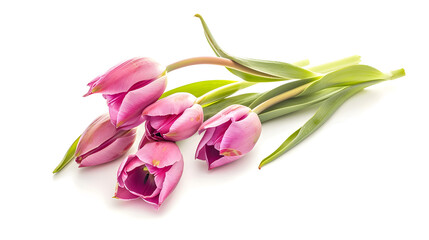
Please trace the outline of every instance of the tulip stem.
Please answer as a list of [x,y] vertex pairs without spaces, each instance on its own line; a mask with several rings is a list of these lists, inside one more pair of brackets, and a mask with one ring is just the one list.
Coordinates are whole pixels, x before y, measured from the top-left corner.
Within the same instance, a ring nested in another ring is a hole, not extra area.
[[278,103],[288,99],[296,96],[304,91],[309,85],[313,84],[313,81],[309,83],[305,84],[291,90],[285,92],[272,98],[271,98],[255,107],[252,111],[258,114],[265,110],[266,109]]
[[272,78],[276,76],[274,76],[257,71],[254,70],[239,64],[229,59],[218,57],[206,56],[208,57],[197,57],[185,59],[171,64],[166,67],[166,72],[170,72],[177,69],[189,66],[203,64],[218,65],[230,68],[237,70],[254,75],[264,77],[268,77]]

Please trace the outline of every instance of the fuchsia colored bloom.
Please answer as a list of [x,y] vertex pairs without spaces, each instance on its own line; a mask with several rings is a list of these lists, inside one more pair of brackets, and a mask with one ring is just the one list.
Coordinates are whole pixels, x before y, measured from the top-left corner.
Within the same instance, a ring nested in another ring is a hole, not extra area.
[[140,198],[158,208],[168,196],[175,188],[182,174],[184,165],[182,156],[178,147],[174,142],[151,142],[143,146],[135,155],[131,155],[120,165],[117,176],[118,184],[115,195],[116,198],[128,200],[133,199]]
[[160,141],[164,140],[173,141],[177,141],[185,139],[195,134],[202,123],[204,118],[203,109],[199,104],[195,104],[196,97],[188,93],[176,93],[159,100],[146,108],[143,112],[143,115],[146,120],[145,126],[146,132],[140,146],[144,145],[147,141]]
[[207,161],[209,169],[215,168],[239,159],[253,148],[259,138],[261,131],[261,123],[256,113],[252,112],[250,108],[240,105],[231,105],[209,119],[203,123],[199,131],[199,133],[206,131],[198,146],[196,153],[196,158]]
[[79,165],[79,167],[84,167],[97,165],[115,160],[125,154],[130,149],[134,142],[136,137],[136,129],[126,130],[118,130],[111,124],[108,115],[104,114],[91,123],[80,137],[76,150],[75,157],[76,155],[76,161]]
[[161,96],[165,89],[167,79],[165,73],[165,68],[150,58],[133,58],[122,63],[112,68],[104,74],[99,76],[88,84],[90,88],[86,96],[96,93],[102,93],[108,104],[109,108],[109,112],[112,124],[118,128],[129,129],[136,127],[144,121],[141,115],[143,111],[146,107],[154,102]]

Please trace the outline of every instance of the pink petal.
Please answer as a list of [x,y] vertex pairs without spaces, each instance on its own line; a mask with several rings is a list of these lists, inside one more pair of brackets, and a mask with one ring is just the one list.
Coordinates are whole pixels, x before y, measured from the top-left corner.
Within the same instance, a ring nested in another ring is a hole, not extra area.
[[205,147],[207,143],[212,137],[215,131],[215,128],[209,128],[211,129],[207,129],[203,137],[200,141],[198,146],[197,149],[195,156],[196,159],[206,160],[206,151]]
[[135,58],[126,61],[123,63],[111,69],[103,75],[99,77],[98,81],[93,82],[92,86],[90,90],[92,92],[107,94],[114,94],[128,91],[136,84],[140,84],[145,85],[151,82],[161,76],[166,69],[158,63],[153,60],[149,58]]
[[106,147],[101,150],[89,155],[81,160],[79,167],[84,167],[93,166],[109,162],[117,159],[122,156],[130,149],[133,144],[136,136],[135,133],[130,135],[116,139],[115,141]]
[[180,160],[173,164],[173,165],[165,174],[165,179],[163,183],[162,189],[159,195],[159,201],[158,205],[161,205],[162,203],[174,189],[178,183],[181,177],[183,170],[184,165],[183,158],[180,159]]
[[154,116],[176,115],[181,113],[194,104],[196,97],[191,94],[187,93],[176,93],[161,99],[154,103],[149,106],[144,110],[143,115]]
[[126,189],[122,187],[118,186],[117,187],[114,198],[115,197],[119,199],[126,200],[130,200],[139,198],[139,197],[133,194]]
[[156,186],[155,182],[154,177],[152,174],[148,174],[148,172],[143,170],[142,168],[137,168],[132,171],[128,173],[128,176],[124,182],[124,184],[125,188],[133,194],[143,198],[148,197],[152,197],[158,195],[161,189]]
[[113,126],[116,126],[117,124],[117,119],[119,110],[126,93],[119,93],[121,94],[117,94],[111,95],[103,94],[103,96],[107,101],[107,102],[109,109],[110,120]]
[[134,155],[130,155],[124,160],[123,160],[118,169],[117,176],[118,183],[120,187],[124,187],[124,183],[123,182],[126,178],[126,174],[125,167],[130,161],[136,158],[138,158]]
[[203,123],[198,132],[202,132],[205,128],[206,129],[218,126],[228,121],[229,120],[236,121],[247,115],[251,110],[250,108],[240,105],[232,105],[224,109]]
[[223,156],[215,161],[211,161],[213,162],[209,164],[209,169],[212,169],[226,164],[234,161],[242,157],[243,156]]
[[76,155],[80,155],[84,154],[93,149],[97,147],[107,140],[114,136],[117,131],[115,127],[110,123],[110,120],[107,114],[104,114],[96,119],[96,120],[89,125],[82,135],[77,146],[76,151]]
[[[126,126],[131,128],[136,126],[140,124],[144,120],[141,115],[144,109],[150,104],[154,102],[161,96],[165,89],[166,85],[166,77],[164,76],[158,79],[147,85],[138,89],[128,92],[125,96],[120,107],[116,120],[117,124],[122,125],[128,121],[134,122],[132,125],[128,124]],[[141,120],[141,122],[138,121]]]
[[195,134],[203,122],[204,116],[202,107],[198,104],[194,104],[193,106],[185,110],[174,122],[169,129],[168,133],[164,135],[164,139],[171,141],[179,141],[190,137]]
[[226,156],[234,156],[243,155],[249,152],[253,148],[257,141],[260,135],[261,131],[261,123],[256,113],[251,112],[247,117],[241,120],[231,123],[231,124],[226,131],[222,139],[220,146],[220,154]]
[[144,162],[148,166],[155,166],[158,168],[162,168],[173,165],[176,162],[181,160],[182,158],[181,152],[176,144],[172,142],[151,142],[143,146],[136,154],[140,160]]

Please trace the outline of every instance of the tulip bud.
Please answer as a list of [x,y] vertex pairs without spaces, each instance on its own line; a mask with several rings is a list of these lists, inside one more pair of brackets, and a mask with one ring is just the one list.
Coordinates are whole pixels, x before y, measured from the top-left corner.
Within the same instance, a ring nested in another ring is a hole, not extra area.
[[112,68],[104,74],[99,76],[88,84],[90,88],[86,96],[96,93],[102,93],[108,104],[110,117],[112,124],[118,128],[125,129],[131,129],[141,124],[144,120],[141,115],[143,111],[146,107],[154,102],[161,96],[165,89],[167,79],[165,73],[165,68],[153,60],[148,58],[133,58],[122,63]]
[[261,132],[261,123],[256,113],[252,112],[250,108],[240,105],[231,105],[204,122],[200,128],[199,133],[206,131],[198,146],[195,158],[203,160],[207,160],[208,168],[210,169],[224,165],[240,158],[251,150],[257,142]]
[[195,134],[202,123],[204,118],[203,110],[200,104],[195,104],[196,97],[188,93],[176,93],[159,100],[146,108],[143,112],[143,115],[146,120],[145,127],[145,138],[149,141],[160,141],[164,140],[173,141],[177,141],[185,139]]
[[131,155],[120,165],[117,176],[118,185],[114,196],[119,199],[123,199],[127,200],[140,198],[158,208],[175,188],[182,174],[184,165],[181,153],[177,145],[172,142],[151,142],[142,147],[135,155]]
[[77,145],[75,154],[76,160],[80,167],[84,167],[97,165],[115,160],[125,154],[130,149],[134,142],[136,137],[136,129],[126,130],[118,130],[111,124],[108,115],[104,114],[91,123],[81,136]]

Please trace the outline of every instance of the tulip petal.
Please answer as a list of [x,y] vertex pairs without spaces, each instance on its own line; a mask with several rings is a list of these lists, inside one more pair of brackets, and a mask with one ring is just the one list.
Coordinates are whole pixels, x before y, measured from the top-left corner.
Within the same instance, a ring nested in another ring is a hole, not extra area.
[[98,118],[93,122],[89,125],[82,135],[77,146],[76,151],[76,155],[80,155],[84,154],[93,149],[99,146],[108,139],[109,139],[115,135],[117,131],[115,127],[110,123],[108,115],[104,114]]
[[257,141],[260,135],[261,131],[261,124],[259,119],[256,113],[251,112],[247,117],[241,120],[232,123],[226,131],[222,139],[220,146],[220,154],[226,156],[232,156],[243,155],[249,152],[253,148]]
[[155,182],[154,175],[150,174],[148,170],[143,170],[143,168],[135,168],[135,169],[128,173],[128,176],[124,183],[125,188],[131,192],[133,194],[142,197],[152,197],[159,194],[160,190],[156,185]]
[[211,129],[207,129],[204,134],[202,139],[200,140],[195,156],[196,159],[206,160],[206,145],[209,140],[210,142],[210,140],[213,135],[215,131],[215,128],[209,128]]
[[[116,120],[118,125],[127,125],[127,128],[131,128],[139,125],[144,119],[141,115],[143,110],[150,104],[157,100],[161,96],[165,89],[166,85],[166,75],[160,78],[143,87],[134,90],[127,93],[124,98],[120,107]],[[132,122],[130,124],[125,122]]]
[[205,129],[216,127],[228,121],[228,120],[235,121],[236,121],[242,118],[248,114],[251,110],[250,108],[240,105],[232,105],[224,109],[217,114],[212,117],[204,122],[200,128],[199,132],[201,132]]
[[140,149],[146,144],[150,142],[152,142],[152,140],[148,138],[146,133],[145,132],[138,146],[138,149]]
[[129,134],[126,136],[117,139],[112,143],[105,147],[101,150],[87,156],[82,159],[76,158],[79,159],[79,167],[84,167],[93,166],[109,162],[117,159],[122,156],[130,149],[134,142],[136,136],[134,131],[134,134]]
[[152,116],[156,116],[175,115],[180,114],[193,105],[196,99],[194,95],[187,93],[176,93],[161,99],[147,107],[143,112],[143,115]]
[[225,156],[220,158],[215,161],[214,161],[210,164],[209,165],[209,169],[212,169],[226,164],[234,161],[242,157],[241,155],[239,156]]
[[171,167],[165,174],[165,179],[163,183],[162,189],[159,195],[159,201],[158,205],[161,205],[163,202],[174,189],[177,185],[180,179],[183,172],[184,163],[182,157],[180,160],[175,163]]
[[117,124],[117,119],[119,110],[124,98],[125,98],[126,92],[125,93],[121,93],[112,95],[103,94],[103,96],[107,101],[107,102],[109,109],[110,120],[113,126],[116,126]]
[[113,68],[108,71],[103,75],[99,76],[97,81],[93,81],[89,91],[87,95],[93,93],[114,94],[129,91],[135,84],[144,85],[148,84],[151,82],[161,76],[165,69],[165,68],[158,63],[153,60],[149,58],[135,58],[126,61]]
[[204,115],[202,107],[198,104],[194,104],[192,107],[188,108],[176,119],[169,129],[168,133],[164,135],[164,139],[171,141],[179,141],[187,138],[195,134],[203,122]]
[[125,188],[118,186],[117,187],[114,197],[119,199],[126,200],[130,200],[139,198],[139,196],[135,195],[130,192]]
[[155,166],[159,168],[164,168],[164,167],[173,165],[176,162],[183,158],[182,157],[181,153],[178,147],[175,143],[171,142],[152,142],[145,145],[136,153],[137,157],[141,160],[148,166]]

